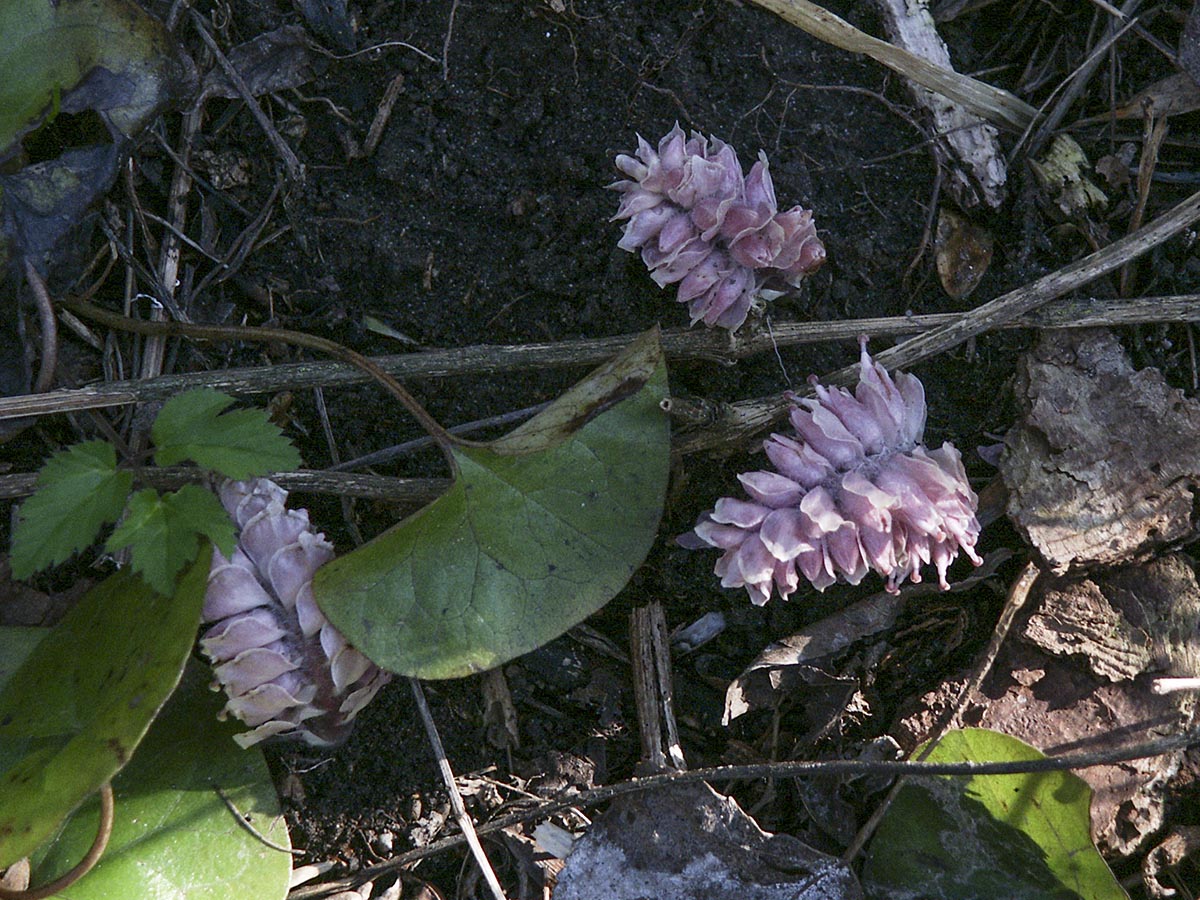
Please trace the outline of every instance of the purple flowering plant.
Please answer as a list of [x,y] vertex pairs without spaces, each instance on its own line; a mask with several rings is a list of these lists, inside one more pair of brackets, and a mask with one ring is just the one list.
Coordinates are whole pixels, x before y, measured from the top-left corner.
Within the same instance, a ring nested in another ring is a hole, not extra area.
[[688,304],[693,326],[697,321],[734,331],[744,323],[753,305],[797,286],[823,263],[826,250],[816,233],[812,212],[799,206],[780,211],[766,155],[762,151],[746,176],[735,152],[726,142],[694,132],[688,138],[677,123],[655,148],[639,135],[635,155],[618,155],[615,166],[627,177],[609,186],[623,195],[614,220],[626,220],[618,247],[631,252],[639,252],[655,283],[662,287],[677,283],[677,300]]
[[865,337],[861,340],[860,377],[854,392],[838,387],[825,388],[813,377],[814,398],[792,397],[791,434],[772,434],[762,446],[774,469],[737,475],[749,499],[721,498],[679,542],[690,548],[712,547],[723,551],[714,568],[724,588],[744,587],[754,604],[764,605],[776,591],[785,600],[797,590],[801,576],[820,592],[837,581],[857,585],[872,571],[883,578],[885,589],[894,594],[905,581],[921,582],[923,566],[934,565],[940,585],[948,589],[947,570],[960,551],[978,566],[982,561],[974,549],[981,528],[976,517],[977,497],[969,485],[958,450],[948,442],[931,451],[923,443],[926,409],[923,385],[913,374],[891,373],[869,356]]

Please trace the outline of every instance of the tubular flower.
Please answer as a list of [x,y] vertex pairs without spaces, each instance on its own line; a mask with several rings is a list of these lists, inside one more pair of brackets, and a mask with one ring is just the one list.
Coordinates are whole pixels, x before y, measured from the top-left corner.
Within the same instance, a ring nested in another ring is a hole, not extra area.
[[943,590],[949,587],[945,573],[960,549],[978,566],[982,561],[974,550],[980,527],[976,516],[977,498],[969,486],[958,450],[948,443],[929,451],[922,443],[926,409],[923,387],[917,377],[899,372],[893,377],[869,356],[862,338],[860,381],[855,392],[822,386],[812,377],[816,399],[793,398],[792,436],[773,434],[763,446],[776,471],[758,471],[737,476],[751,499],[722,498],[680,542],[689,548],[714,547],[725,551],[714,568],[724,587],[745,587],[755,605],[767,603],[774,587],[785,600],[798,588],[800,574],[820,590],[840,580],[856,585],[872,570],[884,578],[886,590],[894,594],[906,579],[919,583],[921,566],[933,563]]
[[752,303],[759,297],[769,298],[789,286],[795,286],[824,262],[825,248],[817,236],[811,212],[798,206],[780,213],[765,153],[761,152],[749,175],[745,177],[734,149],[714,137],[710,141],[694,131],[689,140],[677,124],[660,142],[657,152],[639,135],[636,156],[618,155],[615,166],[629,178],[609,186],[624,195],[614,221],[627,219],[619,247],[630,252],[639,251],[659,287],[678,282],[678,301],[688,303],[692,321],[735,330],[745,321]]
[[285,509],[287,492],[268,479],[224,483],[219,498],[240,529],[237,547],[229,560],[215,549],[201,621],[213,624],[198,643],[214,666],[214,689],[223,688],[229,698],[223,712],[244,722],[253,729],[233,738],[245,748],[273,736],[298,738],[318,747],[339,743],[348,733],[352,720],[390,677],[350,645],[318,609],[313,596],[312,579],[317,568],[334,557],[332,545],[310,527],[307,511]]

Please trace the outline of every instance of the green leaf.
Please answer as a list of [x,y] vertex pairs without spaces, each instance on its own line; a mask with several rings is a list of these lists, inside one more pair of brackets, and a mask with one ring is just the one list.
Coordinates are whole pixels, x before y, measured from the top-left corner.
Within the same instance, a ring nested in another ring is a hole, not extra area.
[[624,586],[645,557],[655,537],[664,498],[669,465],[669,424],[659,405],[666,392],[666,373],[656,331],[651,332],[512,434],[486,448],[455,448],[459,474],[447,494],[360,548],[320,568],[313,583],[318,605],[354,646],[383,668],[420,678],[450,678],[488,669],[550,641],[600,608]]
[[[279,900],[287,895],[291,863],[289,854],[269,846],[240,824],[213,787],[217,787],[266,839],[283,847],[290,845],[272,780],[260,749],[242,750],[231,740],[241,725],[217,720],[224,699],[207,689],[208,675],[196,664],[190,664],[179,687],[152,726],[129,765],[114,779],[115,815],[111,842],[96,867],[77,883],[58,895],[65,900],[109,900],[126,897],[141,900],[226,900],[232,898]],[[64,873],[84,855],[96,834],[99,805],[93,798],[74,815],[54,841],[34,856],[31,884],[44,884]]]
[[132,486],[132,473],[117,470],[116,451],[110,443],[96,440],[74,445],[53,455],[40,470],[37,479],[38,489],[20,508],[20,520],[14,529],[11,561],[14,577],[27,578],[36,571],[64,561],[74,553],[93,544],[102,526],[119,518]]
[[152,428],[152,435],[156,445],[155,462],[161,466],[172,465],[188,459],[232,479],[240,480],[298,468],[300,463],[299,453],[261,409],[244,409],[220,414],[235,401],[232,397],[212,389],[202,388],[187,391],[172,398],[165,403]]
[[183,576],[173,597],[157,594],[130,572],[121,572],[93,587],[0,689],[0,869],[27,855],[51,837],[67,816],[125,765],[158,711],[176,685],[195,638],[211,560],[207,553]]
[[4,626],[0,629],[0,691],[2,691],[9,679],[21,666],[50,630],[43,627],[30,627]]
[[106,542],[106,549],[113,552],[126,547],[131,547],[131,565],[158,593],[170,595],[178,572],[195,559],[201,545],[200,537],[205,536],[228,556],[232,554],[235,543],[233,523],[219,501],[211,492],[197,485],[186,485],[178,491],[161,496],[151,488],[139,491],[130,498],[128,514]]
[[[1015,900],[1129,900],[1093,844],[1090,835],[1090,788],[1070,771],[1023,774],[911,780],[900,789],[875,834],[861,880],[870,893],[889,898],[927,898],[931,900],[974,900],[981,897],[1003,897]],[[982,728],[949,732],[926,760],[930,762],[987,761],[1024,761],[1044,758],[1038,750],[1012,737]]]
[[[176,96],[194,92],[195,68],[185,62],[168,30],[131,0],[1,0],[0,13],[0,270],[13,258],[50,261],[93,202],[110,190],[131,139]],[[42,126],[42,148],[60,148],[58,156],[21,167],[23,137]],[[61,109],[79,117],[57,134],[52,121]],[[94,142],[79,146],[79,135]]]
[[[156,115],[166,101],[170,85],[177,74],[172,40],[164,27],[134,4],[123,0],[4,0],[0,5],[0,94],[0,159],[11,149],[11,144],[64,104],[95,110],[127,138]],[[71,92],[78,88],[82,95],[71,105]]]

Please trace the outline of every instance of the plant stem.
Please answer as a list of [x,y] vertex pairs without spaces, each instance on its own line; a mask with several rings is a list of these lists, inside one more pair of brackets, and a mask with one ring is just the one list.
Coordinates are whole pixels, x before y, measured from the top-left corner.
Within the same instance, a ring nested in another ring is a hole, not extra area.
[[331,340],[292,330],[267,327],[209,325],[175,322],[149,322],[130,318],[78,300],[64,300],[61,304],[75,314],[115,329],[151,336],[177,336],[200,340],[225,341],[282,342],[315,350],[360,369],[388,390],[418,422],[436,443],[454,472],[458,469],[451,449],[458,441],[426,411],[398,380],[367,357]]
[[86,855],[71,869],[58,878],[40,887],[23,890],[12,890],[0,887],[0,900],[43,900],[65,890],[87,874],[96,864],[106,848],[112,833],[115,803],[111,786],[106,783],[99,788],[100,802],[100,820],[96,836]]

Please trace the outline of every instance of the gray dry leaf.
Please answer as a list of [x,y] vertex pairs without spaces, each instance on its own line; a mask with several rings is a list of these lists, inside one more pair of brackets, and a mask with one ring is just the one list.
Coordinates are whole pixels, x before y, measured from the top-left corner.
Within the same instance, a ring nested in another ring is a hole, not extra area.
[[670,898],[674,900],[861,900],[862,893],[854,874],[839,860],[816,851],[789,835],[765,833],[732,799],[718,794],[704,783],[682,785],[620,797],[575,845],[558,877],[554,900],[640,900],[644,898]]
[[[246,84],[252,96],[259,96],[301,86],[313,78],[312,55],[309,49],[309,39],[301,26],[283,26],[238,45],[227,53],[229,61]],[[220,68],[213,68],[204,77],[198,102],[211,97],[237,99],[241,94]]]
[[1021,361],[1014,391],[1023,416],[1007,435],[999,468],[1009,492],[1008,515],[1054,571],[1060,575],[1073,567],[1117,564],[1148,555],[1157,549],[1193,536],[1193,489],[1200,480],[1200,404],[1167,385],[1157,369],[1136,370],[1111,332],[1100,330],[1045,331],[1040,344]]

